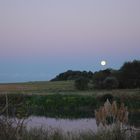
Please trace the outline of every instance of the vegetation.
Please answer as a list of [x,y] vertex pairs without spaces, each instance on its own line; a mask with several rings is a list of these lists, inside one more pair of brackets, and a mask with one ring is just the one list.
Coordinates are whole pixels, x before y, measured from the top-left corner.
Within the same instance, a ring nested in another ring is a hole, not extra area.
[[69,70],[63,73],[61,73],[58,75],[53,79],[50,81],[60,81],[71,80],[75,80],[81,77],[88,79],[92,79],[93,73],[91,71],[87,72],[88,71],[81,71],[83,72],[79,71],[75,71]]
[[[111,94],[100,94],[100,92],[98,96],[92,95],[76,95],[72,94],[68,95],[58,94],[46,95],[32,95],[18,94],[9,94],[8,97],[9,104],[8,107],[8,113],[9,115],[14,117],[15,116],[20,118],[23,117],[31,115],[41,116],[54,117],[68,118],[93,117],[95,108],[97,108],[101,105],[103,105],[107,98],[110,101],[115,100],[119,103],[123,102],[128,106],[130,110],[130,114],[129,116],[130,120],[134,120],[134,115],[131,115],[140,109],[139,95],[131,96],[131,94],[126,97],[127,96],[114,96]],[[4,95],[0,95],[0,109],[4,108],[5,106],[5,95],[3,94]],[[137,123],[138,119],[135,119],[135,123]],[[137,113],[137,118],[138,118],[140,114]],[[124,93],[123,90],[122,93]]]
[[[65,135],[59,130],[53,130],[54,133],[48,131],[41,128],[37,129],[33,129],[27,130],[22,121],[15,124],[16,118],[12,122],[7,116],[13,117],[22,118],[22,120],[30,115],[41,116],[65,118],[73,118],[94,117],[94,114],[98,119],[98,123],[105,125],[113,119],[113,122],[118,121],[123,122],[127,122],[127,119],[129,119],[129,124],[137,124],[139,127],[140,121],[139,123],[140,111],[139,113],[140,105],[140,66],[140,61],[136,61],[131,62],[127,62],[118,70],[107,69],[93,73],[92,72],[68,71],[59,75],[54,79],[52,81],[19,83],[7,84],[0,84],[0,115],[4,115],[0,119],[0,139],[5,140],[47,140],[55,140],[59,139],[63,140],[67,139],[76,140],[88,140],[92,139],[99,140],[136,140],[140,139],[140,133],[134,134],[128,137],[128,131],[120,131],[120,129],[114,129],[105,131],[103,130],[96,133],[91,132],[79,133],[79,135],[68,133],[70,134]],[[109,116],[105,110],[106,106],[110,106],[112,111]],[[127,110],[123,103],[129,108],[129,115],[127,114]],[[120,106],[118,107],[114,101],[115,99]],[[95,113],[94,112],[96,108],[100,108]],[[105,105],[104,103],[108,98],[108,101]],[[116,114],[116,109],[118,111]]]
[[20,134],[22,134],[24,129],[25,129],[24,122],[24,120],[19,120],[18,122],[15,118],[15,120],[8,119],[10,118],[8,116],[4,117],[2,116],[0,119],[0,133],[1,131],[0,136],[0,140],[20,140],[22,135]]
[[88,88],[88,84],[89,80],[83,77],[81,77],[75,80],[75,85],[76,89],[81,90],[87,90]]
[[93,77],[92,81],[93,79],[93,84],[94,88],[99,89],[103,89],[104,87],[103,82],[107,77],[111,76],[111,70],[109,69],[105,69],[107,70],[102,70],[94,73]]
[[95,116],[98,127],[101,123],[104,127],[106,126],[115,125],[119,127],[121,130],[122,128],[122,126],[127,124],[128,122],[128,111],[127,107],[124,106],[124,103],[121,103],[120,107],[118,107],[116,101],[113,101],[112,104],[110,103],[108,99],[107,99],[103,106],[101,106],[98,110],[97,112],[95,109]]
[[[33,95],[35,96],[31,95],[32,96],[25,95],[21,97],[20,96],[16,94],[17,95],[8,95],[9,103],[10,101],[9,106],[8,111],[9,109],[9,115],[14,116],[21,117],[19,116],[34,115],[39,116],[58,117],[65,117],[69,118],[84,117],[89,117],[94,116],[94,112],[93,110],[97,105],[97,101],[96,101],[94,96],[90,97],[91,96],[69,95],[59,95],[61,94],[50,95],[45,96]],[[0,100],[1,105],[0,105],[3,109],[5,102],[5,95],[1,95]],[[20,105],[18,101],[20,97],[21,102]],[[10,100],[13,99],[15,100]]]
[[50,93],[55,93],[62,92],[66,93],[68,91],[74,93],[72,92],[77,92],[77,90],[90,90],[94,91],[97,89],[108,89],[106,90],[113,89],[128,89],[132,88],[132,89],[136,88],[140,88],[140,61],[136,60],[132,61],[134,62],[127,62],[118,70],[109,69],[101,70],[97,72],[93,73],[89,71],[90,72],[82,71],[84,72],[76,71],[72,71],[70,70],[66,72],[60,74],[53,79],[49,82],[43,81],[45,82],[29,82],[25,83],[1,84],[0,87],[0,93],[4,92],[17,93],[21,92],[24,93],[28,94],[37,93],[43,94]]
[[[105,132],[109,130],[110,131],[113,133],[111,139],[111,140],[115,138],[116,139],[137,139],[136,134],[131,127],[130,125],[129,127],[127,126],[128,120],[128,110],[124,103],[121,103],[119,107],[116,101],[113,101],[111,104],[108,99],[107,99],[103,106],[100,106],[98,110],[96,111],[95,109],[95,114],[96,122],[99,127],[100,128],[104,128]],[[110,139],[109,137],[108,139]],[[102,126],[104,127],[101,127]]]
[[134,62],[128,62],[124,63],[122,67],[118,70],[116,70],[108,69],[97,72],[96,71],[93,75],[93,84],[95,88],[102,89],[106,89],[123,88],[140,88],[140,61],[136,60],[132,61]]
[[[139,60],[135,60],[131,62],[125,62],[122,67],[118,70],[108,69],[98,71],[93,73],[90,70],[89,72],[83,71],[84,72],[79,71],[75,71],[69,70],[65,72],[60,74],[50,81],[60,81],[75,80],[76,83],[77,81],[77,80],[81,79],[82,76],[82,80],[81,81],[84,81],[84,78],[86,82],[87,78],[89,82],[92,81],[93,81],[93,85],[92,83],[93,89],[107,89],[124,88],[140,88],[140,62]],[[85,90],[85,88],[81,86],[80,86],[76,86],[81,84],[80,83],[79,81],[79,84],[75,84],[75,86],[78,90],[79,88],[80,87],[80,90]]]
[[119,84],[119,83],[116,77],[109,77],[105,78],[105,80],[103,82],[103,87],[107,89],[114,89],[118,88]]
[[50,94],[63,93],[61,92],[65,93],[70,92],[68,93],[72,92],[72,93],[76,91],[77,91],[74,86],[74,81],[52,81],[54,82],[47,81],[43,81],[41,82],[34,82],[18,83],[4,84],[0,84],[0,94],[6,94],[4,93],[13,94],[23,94],[30,95],[28,94],[32,95],[37,94],[43,95],[44,93],[45,95],[48,94]]
[[133,62],[128,62],[124,63],[124,64],[120,69],[120,81],[122,88],[140,88],[140,61],[138,61],[134,60]]

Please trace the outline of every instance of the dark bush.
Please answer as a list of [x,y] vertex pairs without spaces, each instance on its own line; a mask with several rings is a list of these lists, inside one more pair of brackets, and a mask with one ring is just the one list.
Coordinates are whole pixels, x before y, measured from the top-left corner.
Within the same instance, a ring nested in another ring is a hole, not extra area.
[[118,88],[119,84],[119,83],[116,77],[107,77],[103,82],[103,87],[106,89],[113,89]]
[[58,75],[53,79],[50,81],[59,81],[72,80],[76,80],[78,78],[83,77],[88,79],[92,79],[93,74],[90,70],[89,72],[85,71],[76,71],[68,70],[68,71],[61,73]]
[[139,88],[140,86],[140,61],[136,60],[135,60],[131,62],[128,62],[124,63],[124,64],[120,69],[120,79],[119,79],[123,88]]
[[103,86],[103,82],[106,78],[107,77],[111,75],[111,69],[105,69],[107,70],[102,70],[94,73],[93,76],[93,80],[92,78],[93,82],[94,88],[101,89],[105,88]]
[[76,89],[80,90],[84,90],[88,89],[88,84],[89,80],[87,78],[81,77],[76,80],[75,81],[75,85]]
[[99,101],[103,103],[106,102],[107,98],[110,102],[111,104],[114,98],[113,95],[109,94],[105,94],[103,95],[99,97],[98,96]]

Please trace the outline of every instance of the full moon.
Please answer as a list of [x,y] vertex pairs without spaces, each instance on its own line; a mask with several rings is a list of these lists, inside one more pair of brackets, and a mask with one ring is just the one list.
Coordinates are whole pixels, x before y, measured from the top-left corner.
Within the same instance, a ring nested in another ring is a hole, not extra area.
[[106,61],[104,60],[102,60],[101,63],[102,66],[105,66],[106,65]]

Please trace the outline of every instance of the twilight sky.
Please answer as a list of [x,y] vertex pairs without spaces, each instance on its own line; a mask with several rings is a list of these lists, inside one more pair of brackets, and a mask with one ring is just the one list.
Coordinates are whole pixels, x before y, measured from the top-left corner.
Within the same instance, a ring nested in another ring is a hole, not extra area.
[[118,69],[126,61],[136,59],[140,60],[140,0],[0,0],[0,82],[16,82],[40,80],[48,80],[52,78],[58,73],[63,72],[69,69],[76,70],[87,70],[96,71],[103,68],[100,65],[100,61],[104,59],[107,61],[107,67]]

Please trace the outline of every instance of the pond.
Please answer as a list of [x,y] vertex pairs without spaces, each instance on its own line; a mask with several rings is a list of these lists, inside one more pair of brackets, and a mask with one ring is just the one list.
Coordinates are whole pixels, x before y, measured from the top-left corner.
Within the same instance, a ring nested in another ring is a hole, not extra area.
[[62,131],[63,132],[73,132],[71,133],[82,132],[91,131],[91,130],[95,132],[97,131],[97,129],[96,120],[93,118],[71,119],[60,119],[54,118],[38,117],[32,116],[25,120],[27,128],[27,129],[36,128],[43,128],[48,130],[51,129],[51,130],[58,129]]
[[[99,129],[96,124],[96,122],[95,118],[80,118],[76,119],[60,118],[53,118],[42,116],[31,116],[27,118],[24,121],[25,126],[27,130],[40,129],[47,130],[47,132],[52,133],[56,130],[56,131],[60,131],[64,133],[65,134],[71,133],[76,134],[90,132],[94,132],[96,133]],[[133,120],[133,122],[131,125],[131,121],[130,120],[129,124],[134,127],[139,129],[140,127],[139,121],[135,121],[137,122],[135,124]],[[17,124],[18,121],[19,123],[19,119],[15,118],[10,118],[8,119],[13,120],[13,124]],[[5,118],[4,116],[0,116],[2,120],[3,118]],[[137,119],[139,120],[138,117]],[[23,120],[22,118],[21,121]]]
[[[74,119],[58,118],[42,117],[35,116],[31,116],[29,117],[25,120],[26,124],[26,126],[28,130],[32,128],[43,128],[49,130],[49,129],[53,130],[58,129],[62,131],[63,132],[84,132],[89,131],[87,132],[91,131],[95,132],[97,131],[97,127],[95,118],[82,118]],[[129,120],[129,125],[133,126],[137,128],[140,128],[140,125],[138,117],[137,119],[135,118],[137,120],[135,123],[134,119],[132,124],[131,121],[133,120]]]

